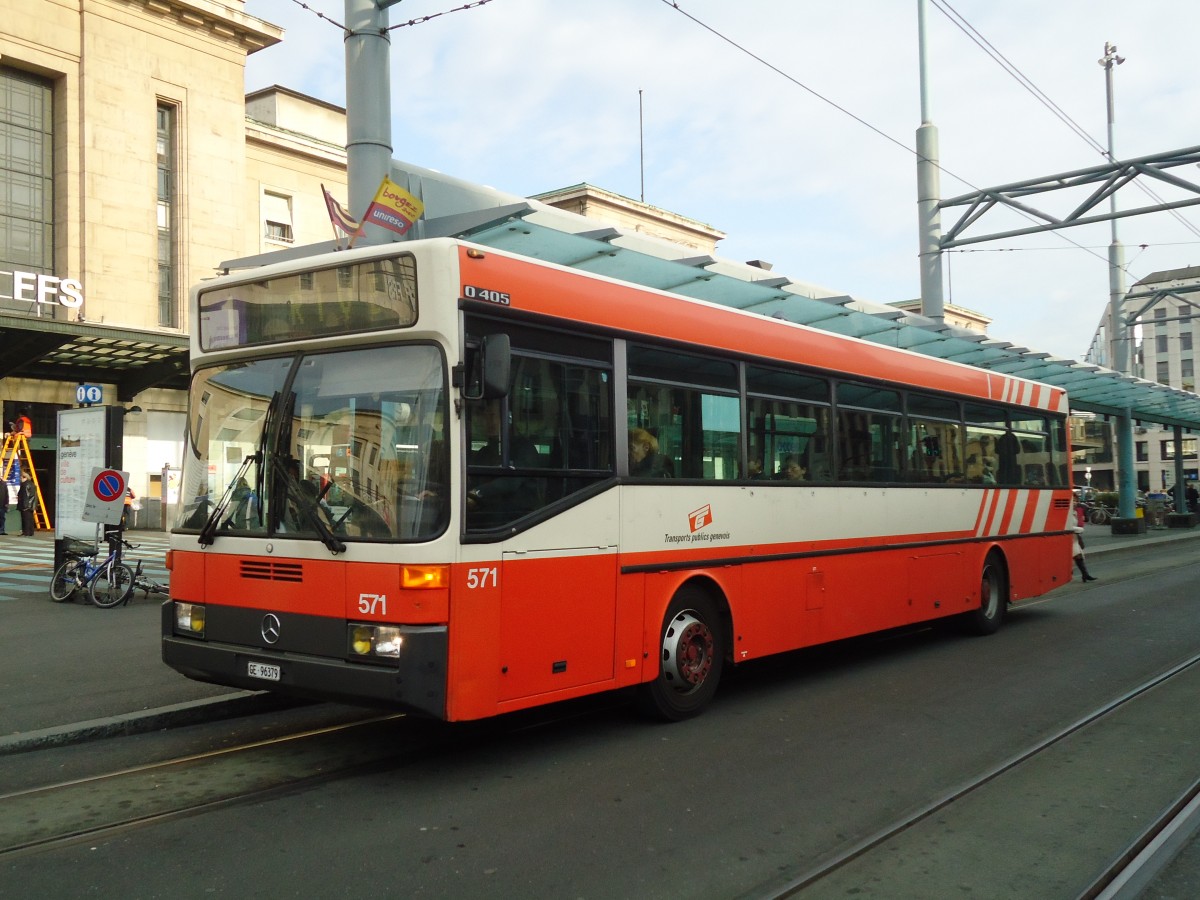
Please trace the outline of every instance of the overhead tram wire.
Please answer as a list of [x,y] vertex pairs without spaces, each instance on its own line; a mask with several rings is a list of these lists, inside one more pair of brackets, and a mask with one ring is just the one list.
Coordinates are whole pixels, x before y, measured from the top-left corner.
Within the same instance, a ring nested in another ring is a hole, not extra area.
[[[919,156],[916,149],[893,137],[797,79],[752,51],[723,34],[680,7],[677,0],[660,0],[716,37],[773,71],[795,85],[809,93],[814,97],[857,122],[891,143],[899,147],[915,157]],[[1054,234],[1062,240],[1108,264],[1107,258],[1078,243],[1061,232],[1055,230]],[[967,179],[954,173],[942,166],[940,162],[935,164],[939,171],[976,191],[983,190]],[[1007,207],[1029,221],[1040,224],[1036,218],[1019,209]]]
[[389,26],[388,31],[424,23],[450,13],[464,11],[483,6],[493,0],[474,0],[465,5],[436,13],[411,19],[405,22]]
[[1010,61],[959,13],[945,0],[931,0],[934,6],[968,37],[974,43],[996,62],[1012,77],[1041,103],[1057,118],[1100,153],[1106,155],[1106,149],[1075,121],[1016,66]]
[[[1111,163],[1116,164],[1117,160],[1113,158],[1106,147],[1094,138],[993,45],[963,16],[946,0],[930,0],[935,7],[1023,87],[1028,91],[1057,118],[1092,148],[1103,156]],[[1178,209],[1165,210],[1171,213],[1176,220],[1195,235],[1200,238],[1200,229],[1184,217]],[[1142,182],[1135,182],[1135,186],[1162,207],[1167,202],[1151,188]]]
[[346,26],[326,15],[302,0],[292,0],[293,3],[302,9],[313,14],[319,19],[326,21],[338,28],[344,33],[348,32]]
[[[720,32],[681,8],[676,0],[661,0],[666,4],[715,36],[778,74],[818,99],[871,130],[888,141],[916,156],[917,151],[856,115],[798,80],[781,69]],[[1108,265],[1108,258],[1077,242],[1061,231],[1052,231],[1055,236],[1066,243],[1095,257]],[[1107,157],[1107,151],[1099,145],[1076,123],[1064,112],[1060,111],[1062,120]],[[1027,82],[1027,86],[1035,95],[1042,94],[1046,97],[1042,102],[1053,109],[1059,108],[1046,96],[1013,66],[1010,74],[1019,81]],[[934,163],[940,171],[976,191],[982,190],[970,181],[950,171],[939,163]],[[1187,227],[1200,237],[1200,231],[1195,228],[1175,210],[1166,210],[1172,213]],[[1138,183],[1138,187],[1152,197],[1157,204],[1163,205],[1164,201],[1145,185]],[[1029,221],[1039,224],[1038,220],[1021,210],[1007,207]],[[1121,268],[1131,279],[1138,280],[1137,276],[1130,271],[1127,264]],[[992,47],[980,34],[979,40],[971,39],[978,44],[980,40]],[[944,0],[934,0],[935,5],[946,2]],[[1012,248],[1016,250],[1036,249],[1038,248]],[[948,14],[939,7],[939,11]],[[976,30],[967,23],[967,27]],[[955,22],[958,27],[964,27]]]
[[[680,7],[677,0],[661,0],[666,4],[715,36],[833,108],[914,156],[918,154],[914,148],[893,137],[807,85],[762,57],[715,29]],[[1052,110],[1058,110],[1057,115],[1083,138],[1095,146],[1100,146],[1051,101],[1013,66],[1005,60],[1003,65],[1020,82]],[[483,6],[493,0],[474,0],[461,6],[389,26],[388,31],[424,23],[451,13],[465,11]],[[991,49],[992,45],[944,0],[933,0],[936,7],[964,32],[968,29],[980,37],[971,39],[982,47],[981,41]],[[345,32],[347,27],[301,0],[291,0],[296,5]],[[1060,232],[1054,232],[1060,239],[1106,262],[1108,260]],[[977,191],[982,190],[967,179],[954,173],[937,163],[937,168],[946,175]],[[1181,217],[1177,211],[1172,211],[1178,219],[1200,237],[1200,231]],[[1164,201],[1143,185],[1138,185],[1161,205]],[[1037,220],[1022,211],[1013,210],[1031,222]],[[965,27],[956,22],[951,13],[965,23]],[[994,59],[1003,55],[996,51]],[[1126,269],[1127,275],[1135,276]]]
[[[474,0],[462,6],[408,20],[388,27],[388,31],[425,23],[432,20],[451,13],[468,10],[479,7],[491,2],[493,0]],[[330,17],[303,0],[291,0],[295,5],[338,28],[346,34],[349,30],[346,26]]]

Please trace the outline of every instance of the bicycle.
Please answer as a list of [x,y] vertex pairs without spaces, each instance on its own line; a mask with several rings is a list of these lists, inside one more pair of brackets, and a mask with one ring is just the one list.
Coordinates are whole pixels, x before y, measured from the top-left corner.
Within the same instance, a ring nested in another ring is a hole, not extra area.
[[98,554],[98,548],[76,543],[68,547],[66,554],[69,558],[58,567],[52,576],[50,594],[52,601],[61,602],[72,598],[77,591],[86,589],[91,603],[100,608],[111,608],[126,600],[133,594],[134,571],[121,561],[121,548],[136,549],[117,534],[111,534],[105,537],[111,548],[106,558],[98,564],[94,559]]
[[64,554],[66,559],[53,573],[49,592],[53,602],[64,602],[72,597],[81,586],[82,578],[86,575],[87,560],[97,554],[98,549],[68,538]]
[[1088,518],[1091,523],[1097,525],[1104,525],[1109,523],[1113,516],[1113,511],[1101,504],[1095,504],[1090,507],[1088,514]]
[[152,594],[168,594],[169,591],[167,587],[158,583],[143,573],[143,561],[138,559],[134,572],[133,587],[131,592],[139,589],[143,590],[145,598]]

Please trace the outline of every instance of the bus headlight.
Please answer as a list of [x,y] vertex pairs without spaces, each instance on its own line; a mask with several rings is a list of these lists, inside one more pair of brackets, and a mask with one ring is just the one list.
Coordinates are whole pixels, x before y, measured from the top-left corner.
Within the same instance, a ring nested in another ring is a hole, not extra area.
[[377,625],[352,625],[350,631],[350,647],[352,655],[362,657],[387,658],[399,658],[403,640],[399,626]]
[[175,630],[180,633],[200,637],[204,637],[205,621],[205,606],[200,604],[185,603],[176,601],[174,605],[175,613]]

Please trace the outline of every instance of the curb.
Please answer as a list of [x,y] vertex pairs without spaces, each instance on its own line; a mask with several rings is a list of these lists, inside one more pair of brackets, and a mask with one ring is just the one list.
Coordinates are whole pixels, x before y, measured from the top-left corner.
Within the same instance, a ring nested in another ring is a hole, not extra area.
[[1148,536],[1144,535],[1127,535],[1128,543],[1107,543],[1098,546],[1090,544],[1085,547],[1085,554],[1089,557],[1106,554],[1122,553],[1134,550],[1142,550],[1153,547],[1200,539],[1200,531],[1178,531],[1173,534],[1166,533],[1159,535]]
[[304,702],[263,692],[242,692],[61,726],[10,735],[0,738],[0,756],[18,753],[66,746],[102,738],[131,735],[229,718],[259,714],[304,704]]

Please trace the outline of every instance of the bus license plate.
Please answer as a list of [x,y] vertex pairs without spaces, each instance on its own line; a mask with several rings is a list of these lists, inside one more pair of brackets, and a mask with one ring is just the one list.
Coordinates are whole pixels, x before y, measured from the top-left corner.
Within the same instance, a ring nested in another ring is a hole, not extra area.
[[249,677],[257,678],[266,680],[279,681],[281,671],[279,666],[254,662],[247,662],[247,673]]

